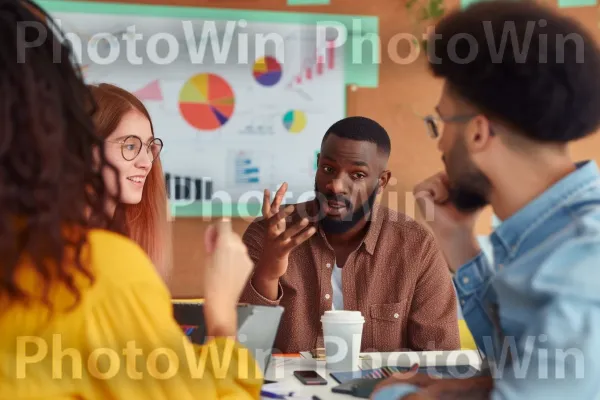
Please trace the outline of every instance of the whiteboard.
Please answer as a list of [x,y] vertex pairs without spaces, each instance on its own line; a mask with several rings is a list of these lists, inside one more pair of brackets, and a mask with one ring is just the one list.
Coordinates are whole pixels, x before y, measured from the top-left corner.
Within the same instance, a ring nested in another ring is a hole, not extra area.
[[[144,103],[152,118],[155,134],[165,142],[161,158],[167,180],[170,202],[175,208],[188,211],[179,215],[245,215],[262,201],[263,189],[274,191],[284,181],[289,183],[287,202],[305,201],[313,195],[316,157],[322,138],[328,127],[345,115],[344,47],[332,48],[323,40],[317,43],[316,26],[290,23],[283,24],[247,21],[213,21],[167,17],[68,12],[53,12],[54,16],[74,47],[77,62],[82,65],[86,81],[112,83],[136,94]],[[229,207],[210,207],[210,202],[227,203]]]

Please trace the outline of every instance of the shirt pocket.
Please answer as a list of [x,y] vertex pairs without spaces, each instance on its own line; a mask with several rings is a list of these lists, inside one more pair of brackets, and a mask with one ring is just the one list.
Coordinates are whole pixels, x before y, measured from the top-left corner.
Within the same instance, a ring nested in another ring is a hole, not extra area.
[[370,314],[372,326],[373,338],[373,348],[380,352],[398,351],[405,347],[404,339],[407,316],[407,308],[410,299],[407,298],[398,303],[374,304],[370,306]]

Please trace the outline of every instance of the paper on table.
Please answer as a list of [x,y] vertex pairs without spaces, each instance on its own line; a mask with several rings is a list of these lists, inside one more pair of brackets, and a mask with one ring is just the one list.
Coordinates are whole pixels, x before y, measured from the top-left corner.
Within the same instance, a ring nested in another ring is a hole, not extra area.
[[[301,357],[305,358],[306,359],[313,359],[317,361],[324,361],[326,360],[326,356],[324,354],[316,358],[313,356],[312,352],[304,351],[306,352],[300,352]],[[359,354],[359,359],[363,360],[364,359],[368,359],[370,358],[366,356],[361,354],[360,356]]]

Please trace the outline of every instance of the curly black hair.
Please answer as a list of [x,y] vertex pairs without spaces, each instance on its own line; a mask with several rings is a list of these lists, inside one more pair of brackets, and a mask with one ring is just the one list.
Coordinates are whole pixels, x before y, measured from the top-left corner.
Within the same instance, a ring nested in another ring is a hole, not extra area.
[[[49,296],[50,289],[57,283],[65,285],[73,294],[77,303],[82,297],[75,282],[76,276],[82,274],[93,283],[94,276],[86,260],[87,248],[87,232],[94,228],[110,228],[112,218],[105,212],[107,201],[118,199],[119,193],[111,195],[105,187],[101,172],[105,168],[115,168],[108,164],[104,156],[104,141],[96,134],[91,117],[95,104],[79,70],[72,62],[72,53],[60,29],[46,12],[30,0],[0,0],[0,165],[0,298],[10,301],[40,301],[52,308]],[[25,266],[34,268],[45,285],[38,294],[25,289],[18,277]]]
[[518,133],[536,142],[564,143],[584,137],[596,131],[600,123],[600,54],[597,44],[590,34],[575,21],[548,8],[530,1],[495,0],[476,3],[465,9],[454,12],[442,19],[435,27],[435,37],[431,37],[428,46],[430,67],[434,75],[445,79],[449,89],[484,113],[506,123]]

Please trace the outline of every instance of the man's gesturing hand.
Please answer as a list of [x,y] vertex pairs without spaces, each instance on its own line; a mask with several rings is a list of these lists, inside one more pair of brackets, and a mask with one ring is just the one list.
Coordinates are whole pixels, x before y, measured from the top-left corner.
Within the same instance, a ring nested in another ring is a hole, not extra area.
[[265,189],[262,210],[267,225],[267,229],[263,245],[263,252],[259,261],[256,274],[257,278],[263,280],[277,280],[287,271],[288,258],[291,251],[299,245],[309,239],[316,231],[315,227],[309,227],[309,223],[308,219],[304,218],[290,226],[286,220],[294,211],[294,206],[290,205],[280,210],[281,204],[287,189],[287,183],[284,183],[278,190],[272,203],[270,203],[270,191]]

